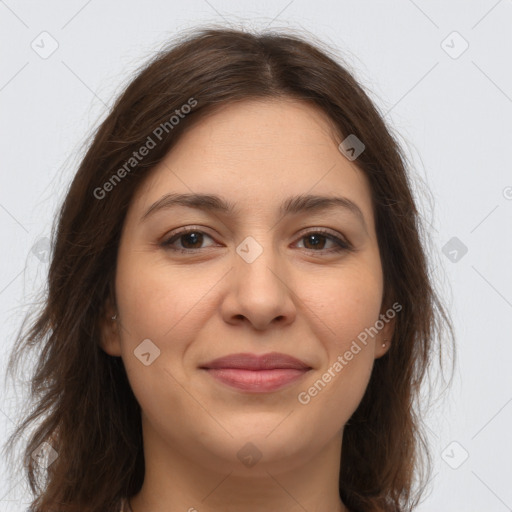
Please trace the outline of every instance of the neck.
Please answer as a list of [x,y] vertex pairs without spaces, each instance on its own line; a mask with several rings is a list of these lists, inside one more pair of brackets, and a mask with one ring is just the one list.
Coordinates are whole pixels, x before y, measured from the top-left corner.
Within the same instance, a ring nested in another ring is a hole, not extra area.
[[266,461],[264,455],[253,467],[245,467],[239,462],[209,459],[207,455],[197,456],[175,448],[176,443],[167,442],[150,430],[151,426],[143,421],[145,468],[145,478],[140,492],[130,500],[132,511],[128,507],[126,512],[144,512],[151,510],[202,512],[218,512],[232,509],[247,512],[259,512],[263,510],[280,510],[288,512],[303,512],[310,509],[319,512],[349,512],[339,498],[339,472],[342,432],[312,456],[295,457],[294,461],[281,457],[278,462]]

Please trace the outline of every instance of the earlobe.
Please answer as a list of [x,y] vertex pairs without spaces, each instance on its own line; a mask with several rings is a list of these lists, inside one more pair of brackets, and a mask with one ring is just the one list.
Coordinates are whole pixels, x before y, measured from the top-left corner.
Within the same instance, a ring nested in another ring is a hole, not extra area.
[[121,349],[119,337],[119,328],[117,314],[111,305],[111,300],[107,299],[100,321],[100,341],[99,343],[102,349],[108,354],[114,356],[121,356]]
[[380,343],[380,348],[377,344],[375,358],[377,358],[381,357],[387,353],[390,347],[390,341],[388,338],[384,338],[381,344]]
[[385,324],[380,332],[375,344],[375,359],[379,358],[385,355],[390,349],[394,333],[395,325],[395,317],[389,318],[386,311],[386,313],[380,315],[381,321]]

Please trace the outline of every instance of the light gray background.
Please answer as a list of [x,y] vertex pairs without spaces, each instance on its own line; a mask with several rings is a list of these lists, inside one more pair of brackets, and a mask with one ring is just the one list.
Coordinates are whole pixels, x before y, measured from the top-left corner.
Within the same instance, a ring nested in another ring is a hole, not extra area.
[[[137,67],[177,31],[205,22],[241,24],[247,28],[288,27],[311,32],[342,55],[401,137],[418,178],[428,184],[434,199],[433,208],[424,207],[438,262],[436,274],[454,320],[457,335],[458,365],[449,397],[428,417],[435,467],[431,491],[418,511],[512,511],[512,377],[510,372],[512,317],[512,141],[512,0],[450,1],[402,0],[394,1],[256,1],[212,0],[175,1],[155,0],[145,2],[84,0],[37,2],[0,0],[0,41],[2,52],[0,75],[1,130],[0,225],[2,242],[0,278],[1,344],[2,370],[23,315],[42,283],[48,264],[45,245],[54,213],[78,164],[82,142],[101,121],[107,109]],[[25,486],[2,461],[0,485],[0,511],[20,511],[26,508]],[[0,404],[0,433],[3,441],[19,419],[12,389],[5,389]],[[465,255],[451,240],[455,236],[468,249]],[[59,44],[55,52],[46,56],[54,40]]]

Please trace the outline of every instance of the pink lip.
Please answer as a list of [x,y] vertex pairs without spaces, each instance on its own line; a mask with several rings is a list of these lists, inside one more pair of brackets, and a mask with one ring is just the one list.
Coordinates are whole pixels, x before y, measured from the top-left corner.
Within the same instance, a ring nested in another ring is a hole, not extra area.
[[299,379],[311,369],[307,364],[291,356],[278,353],[270,353],[259,356],[254,354],[240,353],[223,357],[202,365],[201,369],[206,369],[211,376],[230,386],[241,390],[255,392],[268,392],[277,390]]

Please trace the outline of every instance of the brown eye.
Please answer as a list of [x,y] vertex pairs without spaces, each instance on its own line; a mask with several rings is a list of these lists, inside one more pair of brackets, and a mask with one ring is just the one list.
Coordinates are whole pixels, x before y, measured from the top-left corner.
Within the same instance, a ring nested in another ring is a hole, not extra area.
[[[320,252],[324,251],[329,252],[336,252],[344,250],[350,250],[351,246],[349,243],[334,235],[329,232],[320,230],[321,231],[313,231],[303,235],[300,240],[307,240],[304,248],[309,251]],[[325,250],[326,240],[330,241],[334,246],[333,248]]]
[[[211,237],[205,233],[201,231],[193,229],[189,229],[177,233],[172,236],[161,243],[162,246],[168,249],[183,252],[189,252],[201,248],[205,236],[211,239]],[[178,241],[181,243],[181,247],[173,247],[173,244]]]

